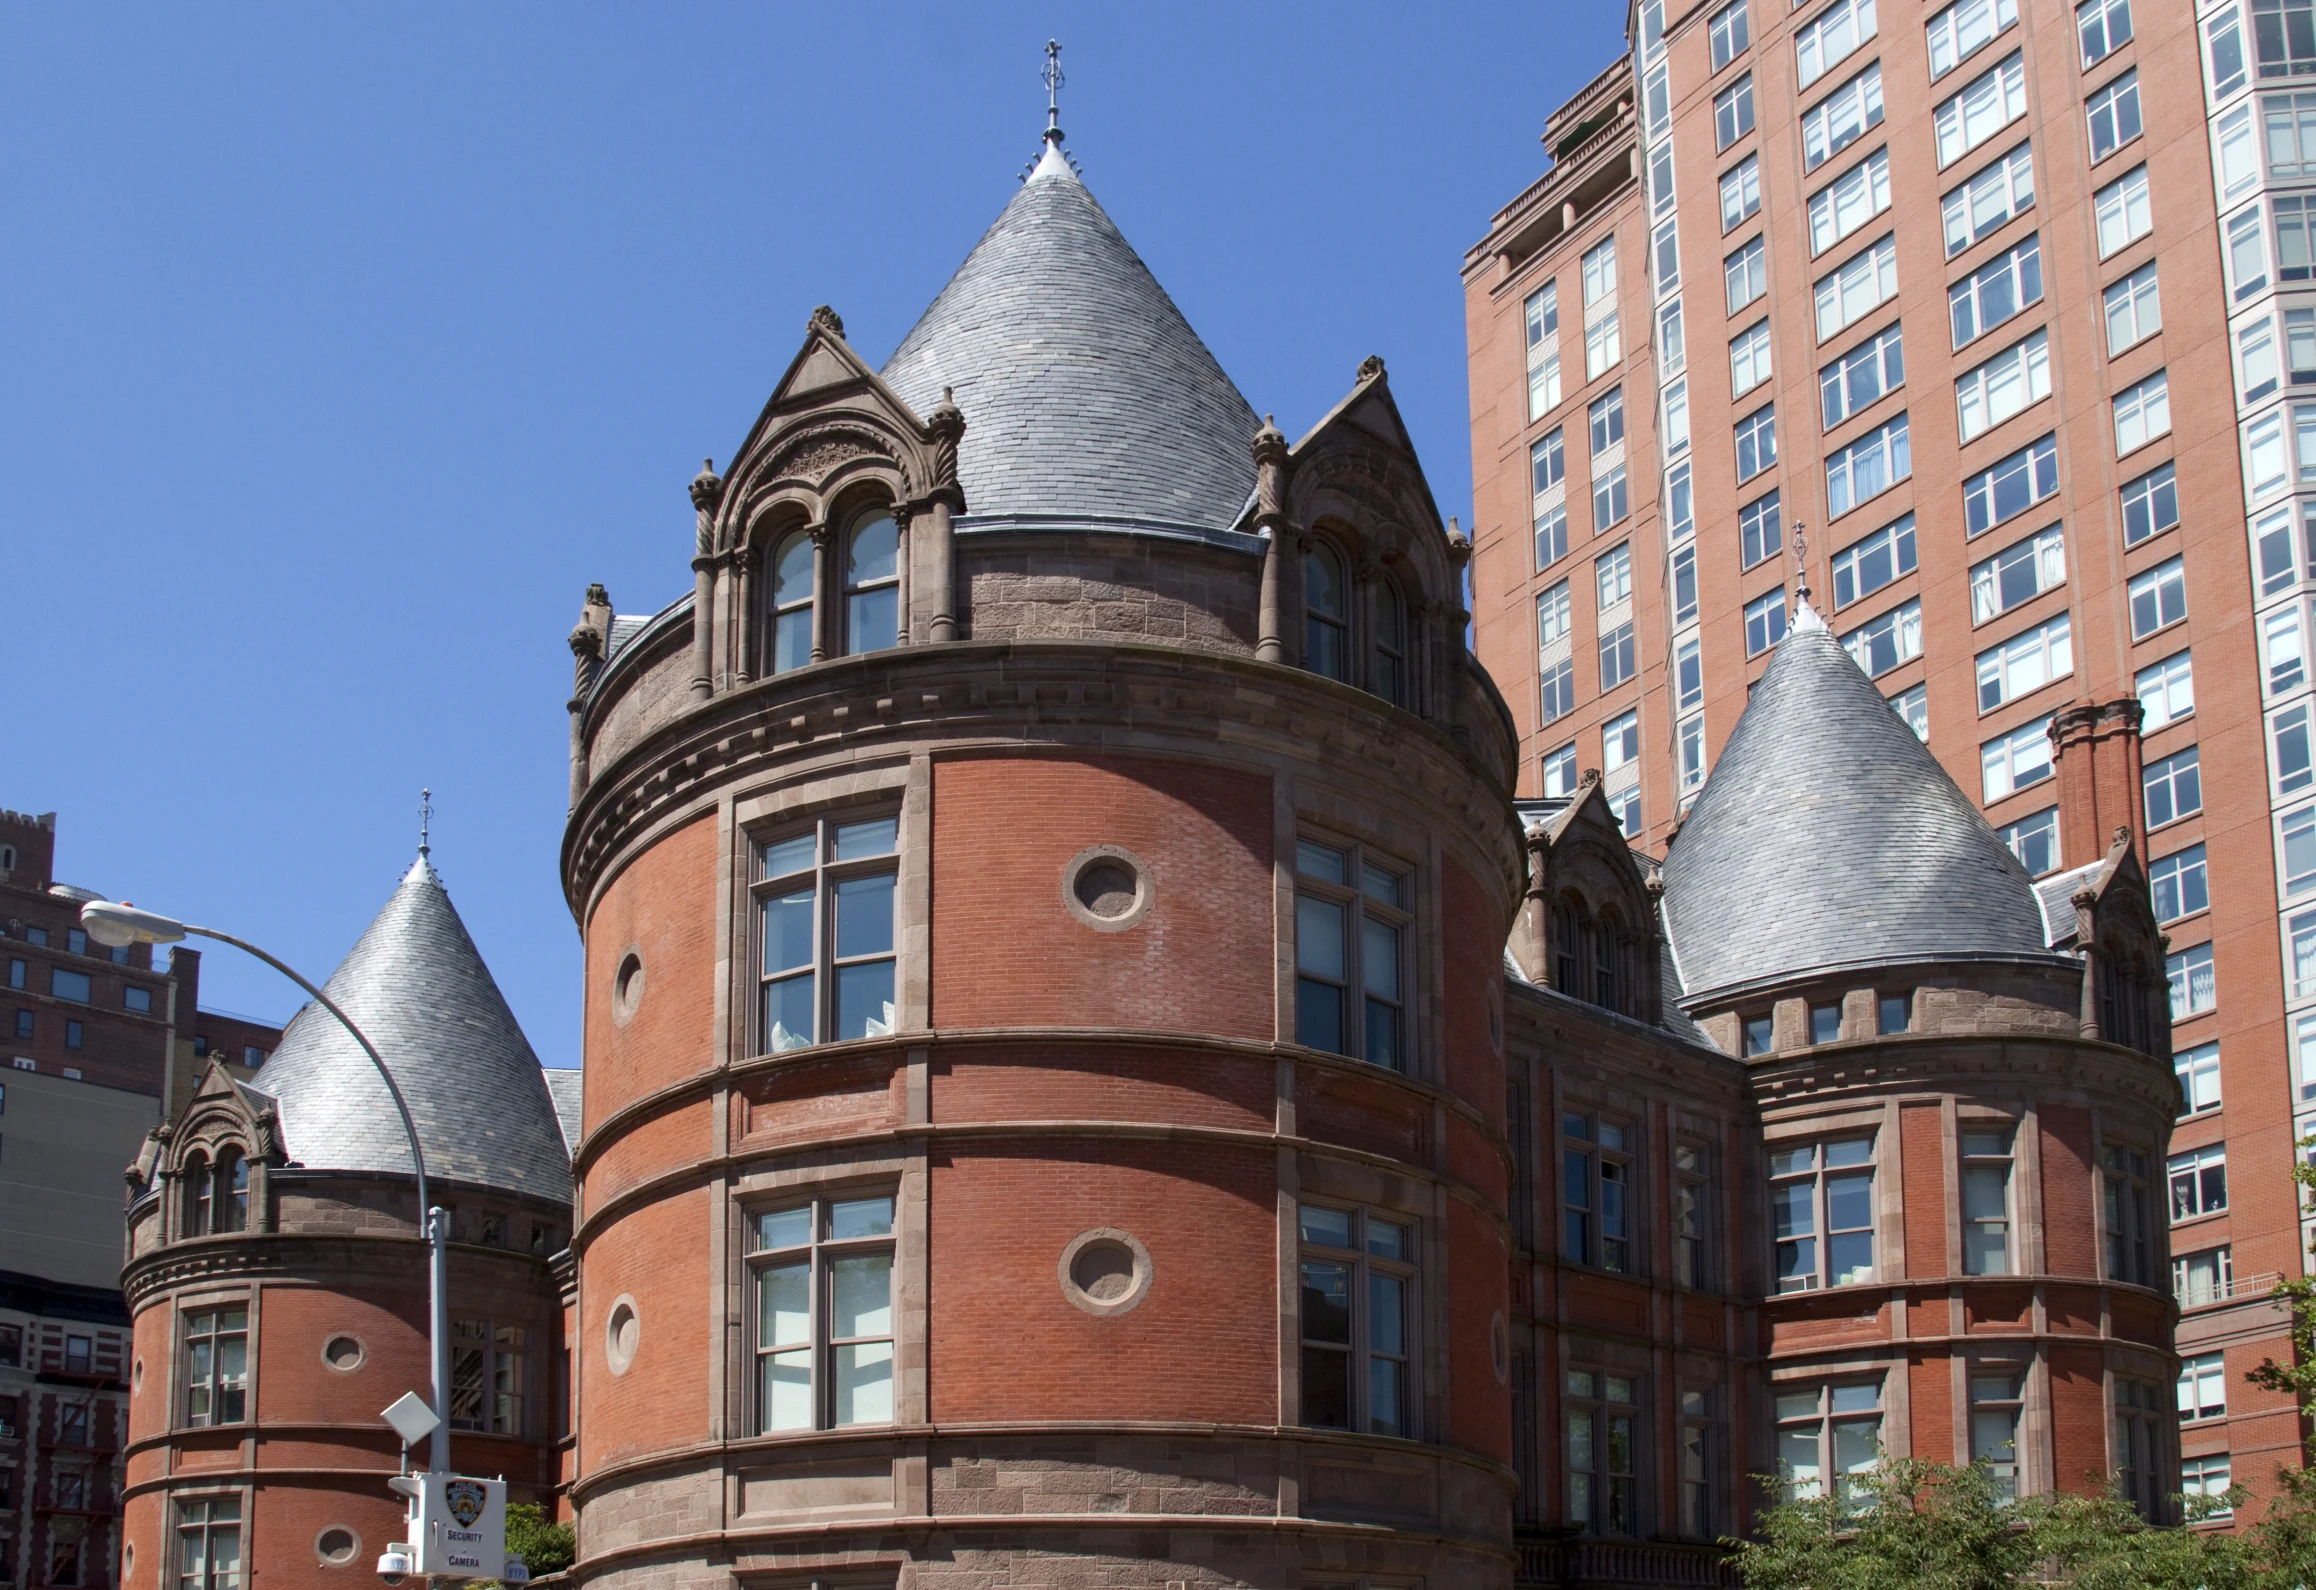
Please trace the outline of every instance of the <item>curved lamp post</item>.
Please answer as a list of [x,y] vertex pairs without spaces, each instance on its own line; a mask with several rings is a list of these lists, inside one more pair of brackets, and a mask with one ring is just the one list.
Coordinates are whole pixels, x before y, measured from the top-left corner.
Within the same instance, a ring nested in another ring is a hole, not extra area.
[[430,1204],[425,1160],[409,1107],[389,1067],[365,1034],[323,991],[279,959],[255,945],[219,930],[193,925],[124,904],[97,899],[83,902],[80,916],[88,935],[111,948],[137,943],[164,944],[199,935],[243,950],[289,978],[340,1023],[369,1059],[390,1094],[404,1130],[416,1178],[418,1199],[430,1251],[430,1361],[434,1426],[430,1437],[429,1468],[442,1473],[450,1472],[447,1414],[448,1364],[446,1219],[442,1210]]

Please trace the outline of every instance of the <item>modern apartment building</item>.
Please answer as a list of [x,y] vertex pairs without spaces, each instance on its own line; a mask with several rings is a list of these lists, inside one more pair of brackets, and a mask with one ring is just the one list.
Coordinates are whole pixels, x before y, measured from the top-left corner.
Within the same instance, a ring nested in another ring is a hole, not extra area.
[[2290,401],[2316,374],[2316,81],[2316,7],[2307,0],[2020,5],[2014,0],[1733,0],[1681,10],[1649,0],[1631,13],[1632,49],[1547,120],[1552,166],[1497,215],[1465,261],[1476,482],[1473,575],[1476,649],[1519,720],[1523,796],[1567,798],[1594,767],[1632,840],[1665,852],[1792,614],[1796,584],[2061,909],[2119,826],[2140,835],[2164,929],[2182,1107],[2168,1167],[2186,1486],[2262,1481],[2299,1442],[2291,1410],[2242,1374],[2287,1346],[2269,1285],[2302,1269],[2307,1232],[2289,1176],[2294,1138],[2315,1126],[2316,962],[2316,768],[2311,763],[2308,612],[2316,539],[2296,489],[2316,476],[2316,410]]

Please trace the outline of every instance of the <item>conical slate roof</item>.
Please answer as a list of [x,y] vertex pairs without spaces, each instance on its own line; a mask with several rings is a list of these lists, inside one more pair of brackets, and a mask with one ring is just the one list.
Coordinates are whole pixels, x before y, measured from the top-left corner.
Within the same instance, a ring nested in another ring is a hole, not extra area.
[[1814,970],[1939,959],[2047,957],[2043,919],[2030,877],[1973,804],[1806,605],[1801,620],[1778,647],[1664,863],[1664,909],[1687,1000]]
[[[323,988],[381,1052],[411,1108],[432,1181],[476,1184],[561,1202],[571,1200],[569,1159],[543,1070],[430,863],[423,854]],[[329,1013],[311,1002],[293,1019],[263,1070],[262,1085],[278,1102],[288,1158],[306,1167],[406,1173],[411,1168],[406,1139],[387,1090],[362,1050]]]
[[881,375],[920,415],[930,412],[948,386],[968,425],[958,453],[968,519],[1117,523],[1159,530],[1218,531],[1231,527],[1255,482],[1249,444],[1260,422],[1245,399],[1075,173],[1050,144],[1046,156],[888,361]]

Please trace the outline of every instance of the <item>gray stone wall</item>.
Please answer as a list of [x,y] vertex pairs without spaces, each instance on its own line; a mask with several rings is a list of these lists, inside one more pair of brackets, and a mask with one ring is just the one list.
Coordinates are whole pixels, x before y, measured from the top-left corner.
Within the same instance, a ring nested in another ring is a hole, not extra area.
[[1257,639],[1261,569],[1260,557],[1192,543],[1148,537],[1056,531],[962,534],[957,541],[958,580],[966,595],[962,617],[966,635],[978,639],[1123,639],[1178,644],[1194,649],[1252,655]]

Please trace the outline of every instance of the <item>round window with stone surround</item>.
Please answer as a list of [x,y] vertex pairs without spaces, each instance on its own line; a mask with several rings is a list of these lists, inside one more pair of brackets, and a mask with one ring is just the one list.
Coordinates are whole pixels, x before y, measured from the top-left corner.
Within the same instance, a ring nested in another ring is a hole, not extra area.
[[1097,931],[1114,932],[1134,927],[1148,912],[1152,899],[1149,869],[1139,856],[1123,847],[1100,844],[1077,853],[1063,869],[1061,892],[1063,903],[1076,919]]
[[316,1537],[314,1547],[318,1561],[326,1566],[343,1566],[354,1561],[360,1550],[360,1538],[353,1530],[341,1525],[333,1525],[322,1530]]
[[612,1015],[616,1025],[624,1027],[632,1018],[644,994],[646,981],[644,964],[638,949],[631,946],[624,952],[614,974],[612,993]]
[[349,1373],[360,1367],[366,1356],[366,1347],[360,1338],[347,1333],[336,1333],[327,1338],[322,1347],[322,1357],[326,1366],[336,1372]]
[[631,1296],[623,1294],[614,1301],[606,1319],[605,1346],[607,1364],[613,1375],[623,1375],[633,1362],[640,1341],[640,1320],[635,1302]]
[[1057,1276],[1065,1299],[1084,1312],[1103,1317],[1122,1314],[1138,1306],[1150,1290],[1153,1274],[1150,1256],[1142,1243],[1130,1233],[1116,1228],[1097,1228],[1081,1234],[1065,1247],[1057,1264]]

